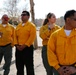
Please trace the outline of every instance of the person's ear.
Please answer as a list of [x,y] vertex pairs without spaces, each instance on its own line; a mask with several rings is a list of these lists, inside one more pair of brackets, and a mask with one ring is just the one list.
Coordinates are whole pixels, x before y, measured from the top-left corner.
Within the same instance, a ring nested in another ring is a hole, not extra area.
[[70,18],[67,18],[66,21],[69,22],[70,22]]
[[28,16],[28,18],[29,20],[30,16]]

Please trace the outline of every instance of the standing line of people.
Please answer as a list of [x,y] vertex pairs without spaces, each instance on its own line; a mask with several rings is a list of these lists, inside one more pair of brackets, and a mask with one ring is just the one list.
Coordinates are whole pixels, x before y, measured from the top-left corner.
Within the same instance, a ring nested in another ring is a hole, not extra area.
[[[44,66],[46,70],[46,75],[76,75],[76,11],[74,10],[68,10],[65,14],[64,16],[65,24],[61,29],[60,26],[59,26],[55,24],[56,20],[56,15],[55,17],[54,13],[48,13],[43,23],[43,26],[40,28],[39,35],[41,37],[42,41],[42,61]],[[8,15],[4,14],[2,17],[2,23],[0,25],[0,64],[4,55],[4,59],[5,63],[3,67],[4,71],[3,75],[9,75],[11,62],[12,58],[12,47],[14,46],[16,47],[15,56],[16,61],[15,63],[17,71],[16,75],[25,75],[24,72],[24,68],[26,65],[26,71],[27,75],[35,75],[34,68],[34,58],[33,56],[34,52],[33,43],[35,39],[36,35],[36,25],[29,21],[30,15],[31,14],[27,11],[23,11],[21,15],[21,18],[22,22],[18,24],[19,25],[15,28],[11,25],[8,23],[9,19]]]
[[12,57],[12,47],[15,46],[16,48],[15,57],[16,61],[15,63],[17,71],[17,74],[15,75],[24,75],[24,66],[26,66],[26,69],[27,75],[35,75],[34,70],[34,63],[33,56],[34,52],[33,43],[35,39],[36,35],[36,28],[34,24],[29,21],[30,15],[31,14],[27,11],[23,11],[21,15],[21,19],[22,21],[16,28],[16,29],[11,25],[8,23],[9,19],[9,18],[6,14],[2,16],[2,24],[0,24],[0,64],[2,60],[3,55],[4,57],[5,63],[3,67],[4,71],[3,75],[9,75],[10,68]]

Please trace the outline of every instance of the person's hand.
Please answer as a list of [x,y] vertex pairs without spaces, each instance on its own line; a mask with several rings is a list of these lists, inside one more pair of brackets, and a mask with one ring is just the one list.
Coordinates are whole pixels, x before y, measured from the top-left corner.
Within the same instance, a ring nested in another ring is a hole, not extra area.
[[17,49],[20,51],[21,51],[26,47],[28,46],[26,45],[16,45]]
[[22,50],[26,47],[28,46],[26,45],[21,45],[20,48]]
[[59,74],[62,75],[70,75],[76,73],[76,68],[72,66],[62,66],[62,67],[58,69]]
[[60,75],[64,75],[63,67],[61,67],[57,70],[59,74]]
[[22,51],[21,47],[19,46],[21,45],[17,45],[16,48],[20,51]]
[[63,66],[64,75],[70,75],[71,74],[70,70],[70,66]]
[[76,68],[72,66],[66,66],[66,69],[64,69],[64,75],[70,75],[76,73]]
[[70,75],[71,73],[69,69],[69,66],[62,66],[62,67],[58,69],[59,74],[62,75]]
[[69,70],[71,73],[72,74],[76,73],[76,68],[72,66],[70,66]]

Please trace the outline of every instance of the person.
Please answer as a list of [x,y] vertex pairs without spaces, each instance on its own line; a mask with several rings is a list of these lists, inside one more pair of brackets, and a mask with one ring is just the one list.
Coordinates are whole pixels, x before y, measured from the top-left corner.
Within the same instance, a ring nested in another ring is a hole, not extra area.
[[47,53],[48,57],[48,61],[50,65],[51,66],[52,66],[57,70],[58,74],[59,75],[76,75],[76,66],[75,68],[76,64],[76,11],[74,10],[70,10],[66,11],[66,12],[64,16],[65,24],[61,29],[60,29],[56,31],[51,35],[49,40],[48,43],[48,48]]
[[24,75],[24,66],[26,66],[26,69],[27,75],[35,75],[34,72],[33,56],[33,43],[35,39],[36,35],[36,28],[34,24],[29,21],[30,13],[27,11],[23,11],[21,15],[21,19],[22,21],[16,28],[16,36],[18,44],[16,46],[16,56],[15,54],[16,58],[16,61],[17,75]]
[[53,75],[53,71],[52,73],[53,69],[48,63],[47,58],[47,45],[50,35],[55,31],[61,27],[55,24],[56,20],[56,18],[54,14],[52,13],[48,13],[45,19],[42,27],[40,28],[39,35],[41,37],[43,46],[42,49],[42,58],[43,64],[46,70],[47,74],[48,75]]
[[16,40],[14,34],[15,36],[15,28],[11,25],[8,23],[9,19],[8,15],[6,14],[5,13],[2,17],[2,23],[0,25],[0,64],[4,55],[4,57],[5,63],[3,67],[4,71],[4,74],[2,75],[8,75],[10,71],[10,68],[12,56],[12,48],[14,45]]

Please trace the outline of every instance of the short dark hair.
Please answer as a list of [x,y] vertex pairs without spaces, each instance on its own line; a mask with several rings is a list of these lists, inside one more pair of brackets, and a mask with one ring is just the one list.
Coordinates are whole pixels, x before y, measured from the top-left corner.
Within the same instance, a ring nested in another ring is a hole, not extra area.
[[23,11],[22,14],[27,14],[27,16],[30,16],[30,13],[27,11]]
[[74,14],[76,11],[74,10],[69,10],[65,13],[64,18],[65,22],[66,20],[66,19],[71,17],[75,15]]

